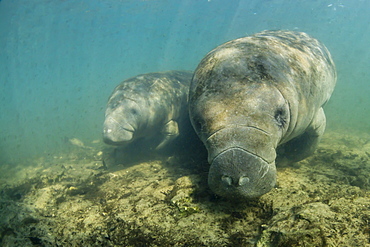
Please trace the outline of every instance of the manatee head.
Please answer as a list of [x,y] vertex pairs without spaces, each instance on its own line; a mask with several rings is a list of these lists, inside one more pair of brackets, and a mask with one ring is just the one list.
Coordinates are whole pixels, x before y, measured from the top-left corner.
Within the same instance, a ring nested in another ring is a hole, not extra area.
[[211,189],[220,196],[239,200],[258,197],[270,191],[276,183],[276,172],[275,163],[277,146],[284,142],[284,137],[289,130],[291,114],[289,104],[276,86],[276,82],[284,79],[271,62],[269,56],[253,56],[246,52],[249,48],[248,44],[238,43],[243,41],[234,41],[218,48],[211,52],[202,60],[194,74],[189,94],[189,107],[190,117],[194,128],[208,150],[208,160],[210,164],[208,183]]
[[105,118],[103,130],[103,139],[105,143],[113,145],[123,145],[127,144],[131,142],[137,137],[138,133],[143,126],[146,122],[147,116],[147,112],[145,109],[145,101],[141,97],[129,98],[124,96],[120,91],[116,91],[111,97],[108,102],[105,114]]
[[289,117],[289,108],[283,97],[278,90],[270,89],[264,85],[258,85],[249,90],[240,91],[245,95],[235,95],[221,94],[211,96],[212,100],[201,97],[190,112],[193,125],[208,151],[208,160],[210,164],[208,183],[211,189],[217,194],[221,196],[238,200],[259,197],[272,189],[276,182],[276,170],[275,165],[276,149],[288,127]]

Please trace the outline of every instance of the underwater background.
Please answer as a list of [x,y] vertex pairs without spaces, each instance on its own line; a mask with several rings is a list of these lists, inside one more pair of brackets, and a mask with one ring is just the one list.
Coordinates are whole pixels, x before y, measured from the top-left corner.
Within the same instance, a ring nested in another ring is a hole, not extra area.
[[[0,246],[251,246],[255,247],[288,246],[370,246],[370,23],[370,0],[106,0],[0,0]],[[337,85],[330,100],[324,108],[327,120],[327,129],[314,154],[304,160],[287,165],[277,163],[277,185],[259,198],[242,201],[232,201],[213,194],[207,183],[208,170],[207,152],[189,124],[169,147],[155,152],[148,142],[138,142],[123,148],[104,144],[102,138],[104,115],[107,101],[114,88],[125,79],[144,73],[174,70],[194,70],[200,61],[210,50],[227,41],[259,32],[267,29],[281,29],[303,31],[323,42],[330,51],[337,68],[338,76]]]
[[67,0],[1,0],[0,8],[0,164],[11,164],[26,159],[65,151],[69,139],[76,137],[86,142],[101,138],[102,127],[106,102],[114,87],[123,80],[141,73],[178,69],[185,70],[194,70],[201,59],[208,51],[227,41],[268,29],[283,29],[304,31],[323,42],[329,49],[337,66],[338,76],[337,86],[331,99],[325,108],[329,130],[370,132],[370,72],[370,1],[366,0],[297,0],[168,0],[148,1],[130,0],[91,0],[87,1]]

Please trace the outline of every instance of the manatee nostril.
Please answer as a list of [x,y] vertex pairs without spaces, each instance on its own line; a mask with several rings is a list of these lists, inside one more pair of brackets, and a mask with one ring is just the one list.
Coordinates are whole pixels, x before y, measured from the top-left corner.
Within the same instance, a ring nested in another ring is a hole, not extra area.
[[233,181],[234,182],[234,186],[238,187],[239,186],[244,186],[248,184],[250,180],[249,177],[245,176],[241,176],[237,182],[236,178],[234,181],[230,176],[226,175],[223,175],[221,178],[222,182],[228,186],[229,186],[233,185]]
[[250,180],[249,177],[245,176],[241,176],[239,179],[238,184],[239,186],[243,186],[249,183]]
[[232,178],[230,176],[224,175],[221,177],[221,179],[225,184],[229,186],[232,185]]

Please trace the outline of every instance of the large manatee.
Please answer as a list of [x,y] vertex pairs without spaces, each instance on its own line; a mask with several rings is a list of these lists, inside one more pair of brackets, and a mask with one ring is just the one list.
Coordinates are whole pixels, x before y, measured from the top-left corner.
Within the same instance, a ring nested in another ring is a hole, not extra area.
[[326,120],[322,106],[329,100],[336,82],[336,70],[329,51],[322,43],[302,32],[282,31],[264,31],[253,35],[230,41],[219,46],[210,52],[202,59],[195,72],[190,86],[189,99],[189,111],[193,126],[208,150],[208,160],[211,165],[208,177],[208,185],[217,194],[228,198],[245,199],[261,196],[272,189],[276,182],[276,171],[275,162],[278,153],[278,161],[294,162],[304,159],[313,153],[325,129]]
[[192,72],[182,71],[170,71],[166,72],[150,73],[136,76],[128,79],[124,81],[115,88],[108,101],[105,116],[103,135],[104,142],[108,144],[123,146],[142,138],[154,140],[156,149],[160,149],[164,147],[179,135],[179,122],[183,118],[188,118],[187,101],[189,86],[192,76]]

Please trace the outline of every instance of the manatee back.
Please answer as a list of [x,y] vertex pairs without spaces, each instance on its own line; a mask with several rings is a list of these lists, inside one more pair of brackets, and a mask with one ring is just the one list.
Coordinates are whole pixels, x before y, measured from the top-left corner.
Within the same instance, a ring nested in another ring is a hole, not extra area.
[[189,106],[193,123],[197,129],[198,122],[202,121],[197,115],[201,107],[214,98],[229,98],[239,93],[235,90],[231,88],[236,88],[240,91],[257,87],[261,84],[278,89],[290,106],[292,127],[287,131],[287,140],[302,133],[309,124],[315,114],[329,99],[334,89],[337,77],[334,63],[328,50],[322,43],[306,34],[301,32],[287,31],[264,31],[253,35],[237,39],[224,43],[208,53],[202,60],[195,71],[190,87]]
[[294,89],[295,97],[304,98],[308,105],[316,104],[322,106],[330,97],[334,89],[336,81],[336,72],[334,63],[329,52],[325,46],[319,41],[302,32],[286,31],[264,31],[259,33],[227,42],[219,46],[207,54],[202,60],[194,73],[194,77],[190,86],[191,98],[195,100],[205,93],[221,93],[227,86],[227,81],[239,81],[244,84],[263,83],[274,85],[283,91],[288,99]]
[[[325,45],[316,39],[303,32],[285,31],[264,31],[251,36],[265,49],[275,54],[268,54],[271,61],[265,60],[268,67],[274,64],[279,64],[276,71],[274,67],[269,72],[277,77],[276,86],[285,93],[288,97],[290,96],[287,88],[294,88],[300,101],[305,101],[307,105],[319,107],[323,106],[329,99],[335,87],[337,77],[335,65],[329,52]],[[285,69],[280,69],[280,66]]]
[[138,75],[127,79],[122,82],[116,87],[110,97],[111,98],[119,91],[124,98],[127,94],[127,98],[132,95],[142,95],[146,97],[146,94],[151,91],[161,95],[170,91],[168,90],[176,91],[187,94],[188,92],[188,88],[190,84],[192,76],[192,72],[188,71],[168,71],[164,72],[156,72]]
[[125,80],[116,86],[109,98],[107,105],[107,109],[116,106],[123,99],[128,98],[126,99],[145,100],[152,107],[171,104],[176,105],[183,104],[187,104],[188,91],[192,76],[192,72],[188,71],[168,71],[164,72],[156,72],[138,75]]

